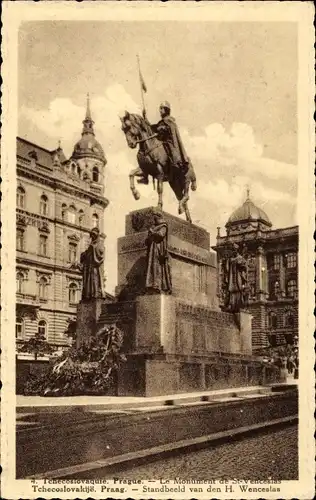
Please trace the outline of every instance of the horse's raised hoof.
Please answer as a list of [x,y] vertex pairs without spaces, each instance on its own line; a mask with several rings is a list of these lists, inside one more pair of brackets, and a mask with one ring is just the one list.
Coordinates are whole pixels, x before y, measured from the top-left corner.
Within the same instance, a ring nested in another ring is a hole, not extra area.
[[197,189],[197,185],[196,181],[192,181],[191,185],[191,189],[192,191],[196,191]]

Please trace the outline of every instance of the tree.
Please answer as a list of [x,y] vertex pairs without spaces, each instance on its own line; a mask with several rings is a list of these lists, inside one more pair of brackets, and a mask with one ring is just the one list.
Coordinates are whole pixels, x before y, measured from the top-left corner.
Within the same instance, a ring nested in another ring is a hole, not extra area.
[[29,340],[25,340],[20,344],[18,344],[17,349],[20,352],[24,352],[29,353],[33,355],[36,361],[39,357],[52,354],[55,350],[47,341],[44,334],[37,331],[34,336],[28,339]]

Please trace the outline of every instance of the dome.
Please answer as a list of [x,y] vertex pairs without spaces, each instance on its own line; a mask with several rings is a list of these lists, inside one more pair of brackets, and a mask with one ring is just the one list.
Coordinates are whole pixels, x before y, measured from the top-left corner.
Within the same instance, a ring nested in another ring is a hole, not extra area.
[[75,144],[72,156],[73,159],[78,159],[86,157],[90,157],[98,159],[104,162],[105,160],[105,155],[102,147],[99,142],[95,139],[94,135],[89,133],[84,133],[80,140]]
[[266,213],[260,208],[255,205],[250,199],[248,194],[246,201],[238,208],[232,213],[227,222],[226,226],[236,225],[242,223],[260,222],[267,226],[271,227],[272,223]]
[[102,147],[98,141],[96,140],[93,127],[94,123],[91,116],[89,96],[88,94],[87,101],[86,115],[83,121],[83,125],[82,136],[80,140],[75,144],[72,156],[73,159],[78,159],[82,158],[91,157],[99,160],[106,163],[105,155]]

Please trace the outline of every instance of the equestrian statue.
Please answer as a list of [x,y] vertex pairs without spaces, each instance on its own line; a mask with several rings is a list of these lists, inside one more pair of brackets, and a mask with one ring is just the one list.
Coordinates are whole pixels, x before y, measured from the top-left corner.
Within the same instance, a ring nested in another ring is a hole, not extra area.
[[[154,189],[157,180],[158,209],[163,210],[163,183],[168,181],[179,203],[178,210],[179,214],[185,213],[187,221],[192,222],[188,206],[189,196],[189,189],[196,190],[196,176],[191,162],[187,155],[181,139],[177,125],[174,118],[170,116],[171,107],[167,100],[160,105],[161,120],[156,124],[150,124],[147,118],[143,100],[143,115],[133,114],[126,111],[124,116],[120,118],[122,125],[122,130],[125,134],[128,146],[133,149],[138,145],[137,159],[138,167],[130,172],[130,188],[136,201],[141,197],[135,186],[135,176],[140,184],[148,184],[148,177],[152,176]],[[141,79],[142,87],[145,91],[144,83]]]

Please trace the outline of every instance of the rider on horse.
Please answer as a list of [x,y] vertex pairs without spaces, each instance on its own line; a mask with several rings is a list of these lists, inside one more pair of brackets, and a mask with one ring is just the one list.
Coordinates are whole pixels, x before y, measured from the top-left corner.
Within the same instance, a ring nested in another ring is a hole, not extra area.
[[[170,162],[172,168],[181,170],[181,172],[186,173],[189,167],[189,159],[184,148],[177,125],[174,118],[170,116],[171,108],[169,102],[165,101],[160,106],[159,111],[160,109],[161,120],[155,125],[151,125],[151,127],[158,139],[162,141],[166,152],[169,158]],[[148,176],[144,175],[143,178],[138,181],[139,183],[148,184]],[[142,114],[147,121],[145,109]]]

